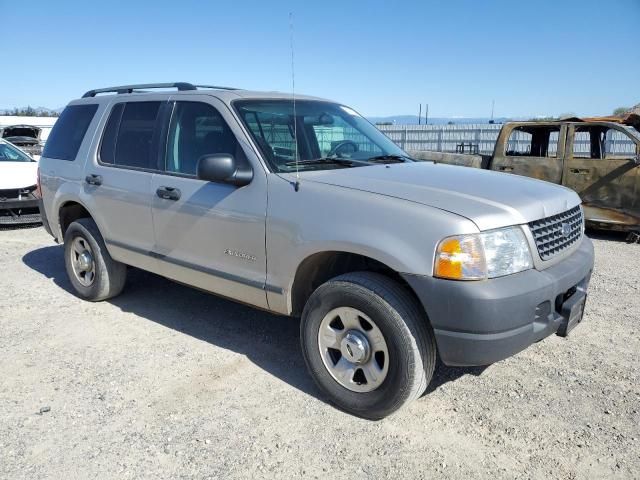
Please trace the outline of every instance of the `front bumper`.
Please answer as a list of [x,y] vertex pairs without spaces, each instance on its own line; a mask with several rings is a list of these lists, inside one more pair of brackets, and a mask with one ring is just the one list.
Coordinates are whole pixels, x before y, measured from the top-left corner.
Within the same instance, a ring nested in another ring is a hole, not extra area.
[[447,365],[468,366],[490,364],[508,357],[526,348],[533,343],[559,331],[563,332],[567,322],[565,305],[570,302],[569,295],[586,295],[594,261],[593,245],[588,238],[584,237],[578,249],[570,256],[553,266],[541,271],[531,270],[499,278],[481,281],[455,281],[407,274],[402,275],[417,294],[427,313],[434,331],[441,360]]
[[7,225],[33,223],[39,223],[41,220],[37,198],[26,198],[21,200],[15,199],[11,199],[4,201],[0,201],[0,225]]

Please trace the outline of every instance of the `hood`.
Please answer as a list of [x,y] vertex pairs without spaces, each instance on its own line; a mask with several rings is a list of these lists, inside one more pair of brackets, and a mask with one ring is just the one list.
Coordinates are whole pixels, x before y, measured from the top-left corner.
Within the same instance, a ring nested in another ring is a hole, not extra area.
[[14,125],[10,126],[4,127],[3,132],[3,138],[7,139],[10,137],[30,137],[38,140],[41,131],[42,130],[38,127],[27,125]]
[[301,181],[312,181],[399,198],[447,211],[467,218],[475,223],[480,230],[484,230],[525,223],[561,213],[582,203],[577,194],[565,187],[517,175],[428,162],[396,164],[328,170],[313,172],[301,172]]
[[9,189],[24,188],[36,185],[37,179],[37,174],[38,162],[18,162],[0,161],[0,190]]

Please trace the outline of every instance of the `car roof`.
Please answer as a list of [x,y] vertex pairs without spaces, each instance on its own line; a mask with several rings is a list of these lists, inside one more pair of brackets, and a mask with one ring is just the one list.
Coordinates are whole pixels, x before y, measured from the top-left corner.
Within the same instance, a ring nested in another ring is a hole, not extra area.
[[[240,99],[263,100],[293,100],[294,94],[286,92],[251,90],[223,87],[198,86],[183,82],[164,84],[148,84],[132,85],[92,90],[85,93],[82,98],[73,101],[72,104],[83,103],[105,103],[110,102],[115,98],[119,100],[138,99],[147,95],[172,97],[202,95],[213,96],[227,103]],[[314,96],[295,94],[295,100],[330,101],[326,99]],[[179,90],[166,90],[171,88],[176,88]],[[164,90],[153,90],[160,88]]]

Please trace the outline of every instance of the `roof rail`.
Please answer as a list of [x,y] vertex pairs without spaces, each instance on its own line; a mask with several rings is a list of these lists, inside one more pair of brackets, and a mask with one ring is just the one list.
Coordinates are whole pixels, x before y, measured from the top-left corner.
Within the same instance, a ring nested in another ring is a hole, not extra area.
[[129,85],[90,90],[85,93],[82,98],[94,97],[98,94],[103,93],[115,93],[119,94],[132,93],[138,90],[144,89],[165,88],[176,88],[180,91],[185,91],[196,90],[199,88],[221,89],[228,90],[235,90],[237,88],[216,86],[195,85],[185,82],[176,82],[172,83],[137,84],[133,85]]
[[221,90],[240,90],[240,88],[234,87],[219,86],[207,85],[194,85],[195,87],[200,88],[214,89]]

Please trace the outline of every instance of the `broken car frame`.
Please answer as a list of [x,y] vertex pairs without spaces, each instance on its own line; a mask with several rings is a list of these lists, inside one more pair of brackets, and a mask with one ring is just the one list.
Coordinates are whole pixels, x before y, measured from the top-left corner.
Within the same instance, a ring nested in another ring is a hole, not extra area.
[[[640,168],[640,115],[631,114],[623,117],[570,118],[558,121],[507,122],[501,129],[492,156],[420,151],[408,152],[416,159],[480,168],[522,175],[563,185],[576,191],[582,199],[585,216],[588,225],[595,228],[626,231],[636,231],[640,229]],[[636,146],[632,151],[628,149],[629,144]],[[620,142],[620,138],[631,141]],[[626,145],[624,149],[615,146]]]

